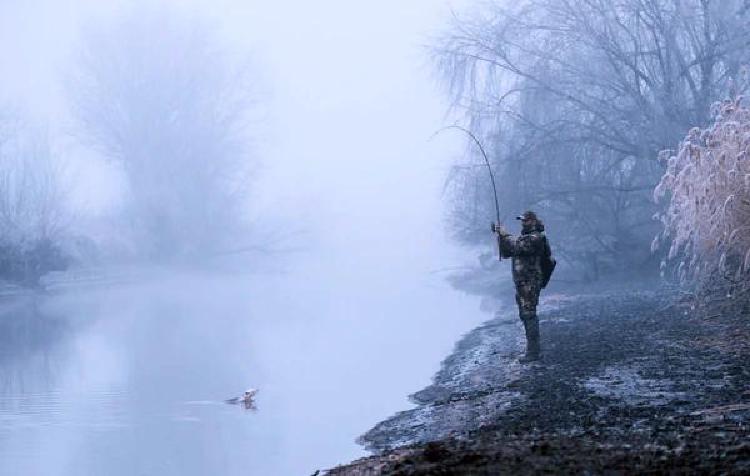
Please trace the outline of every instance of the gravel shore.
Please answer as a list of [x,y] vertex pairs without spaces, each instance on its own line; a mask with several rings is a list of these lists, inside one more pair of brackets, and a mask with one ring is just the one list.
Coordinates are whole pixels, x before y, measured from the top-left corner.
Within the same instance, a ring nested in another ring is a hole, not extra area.
[[746,306],[698,306],[690,298],[668,289],[647,291],[613,291],[594,294],[546,294],[540,312],[544,360],[540,364],[525,365],[518,362],[524,342],[518,317],[509,309],[463,337],[435,377],[432,385],[411,396],[417,407],[394,415],[365,433],[359,441],[375,455],[325,472],[330,475],[424,475],[566,473],[620,474],[641,473],[715,473],[750,474],[750,330]]

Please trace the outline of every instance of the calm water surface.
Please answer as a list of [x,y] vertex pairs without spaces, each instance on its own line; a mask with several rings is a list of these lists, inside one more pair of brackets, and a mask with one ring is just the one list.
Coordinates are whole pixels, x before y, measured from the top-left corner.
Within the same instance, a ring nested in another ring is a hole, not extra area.
[[[408,406],[407,395],[425,385],[459,336],[489,316],[481,313],[476,299],[452,291],[439,274],[371,269],[363,287],[354,267],[330,267],[315,269],[265,276],[199,276],[191,274],[154,279],[138,284],[71,290],[47,295],[6,298],[0,301],[0,475],[306,475],[365,454],[354,440],[374,423]],[[240,394],[247,386],[260,388],[256,412],[222,403],[224,399]]]

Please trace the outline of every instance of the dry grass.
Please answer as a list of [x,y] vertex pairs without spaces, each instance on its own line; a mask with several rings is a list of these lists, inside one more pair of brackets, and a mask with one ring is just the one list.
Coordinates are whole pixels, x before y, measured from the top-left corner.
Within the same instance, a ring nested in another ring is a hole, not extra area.
[[668,257],[662,262],[662,271],[672,264],[681,282],[703,283],[718,276],[733,285],[748,288],[746,277],[750,263],[750,110],[743,103],[742,98],[715,104],[716,121],[707,129],[693,128],[681,144],[677,154],[670,156],[666,151],[662,158],[667,160],[667,168],[654,193],[656,200],[669,198],[667,210],[659,217],[664,225],[664,232],[654,240],[654,250],[664,243],[669,245]]

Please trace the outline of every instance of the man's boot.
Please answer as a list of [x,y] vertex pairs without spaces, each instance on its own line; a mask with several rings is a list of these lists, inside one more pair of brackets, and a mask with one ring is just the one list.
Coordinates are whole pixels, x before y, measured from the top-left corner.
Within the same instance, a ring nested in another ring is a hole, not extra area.
[[540,360],[541,356],[540,347],[540,341],[538,317],[537,317],[535,313],[524,316],[523,322],[525,330],[527,345],[525,356],[520,359],[521,362],[528,362]]

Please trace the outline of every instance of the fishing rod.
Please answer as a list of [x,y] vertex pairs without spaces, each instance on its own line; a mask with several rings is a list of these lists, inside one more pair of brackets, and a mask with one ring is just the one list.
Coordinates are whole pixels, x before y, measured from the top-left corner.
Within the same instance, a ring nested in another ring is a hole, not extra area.
[[[443,127],[433,134],[433,137],[448,129],[455,129],[461,131],[470,137],[477,146],[481,153],[488,171],[493,191],[494,202],[496,214],[496,218],[497,226],[500,226],[501,221],[500,218],[500,212],[495,177],[489,160],[484,147],[474,133],[459,125],[455,124],[449,126]],[[502,260],[502,253],[500,249],[498,249],[499,253],[499,260]],[[492,227],[493,233],[496,228],[493,222]]]

